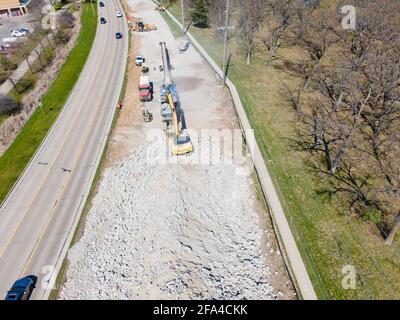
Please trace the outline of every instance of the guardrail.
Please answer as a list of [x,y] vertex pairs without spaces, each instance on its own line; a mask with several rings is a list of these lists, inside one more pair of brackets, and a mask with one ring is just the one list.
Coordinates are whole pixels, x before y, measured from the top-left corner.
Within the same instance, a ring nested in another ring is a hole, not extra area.
[[[277,234],[278,241],[283,253],[285,261],[298,293],[304,300],[316,300],[317,297],[302,258],[279,200],[278,195],[273,185],[270,175],[266,166],[260,149],[254,137],[254,134],[241,101],[239,94],[234,84],[233,84],[227,76],[226,85],[230,92],[234,106],[240,125],[247,149],[249,152],[265,199],[266,199],[269,209]],[[222,80],[224,72],[221,69],[210,56],[202,47],[190,32],[186,32],[186,35],[196,49],[218,75]],[[181,30],[184,30],[181,23],[164,7],[166,13]],[[155,4],[160,5],[159,1],[152,0]]]

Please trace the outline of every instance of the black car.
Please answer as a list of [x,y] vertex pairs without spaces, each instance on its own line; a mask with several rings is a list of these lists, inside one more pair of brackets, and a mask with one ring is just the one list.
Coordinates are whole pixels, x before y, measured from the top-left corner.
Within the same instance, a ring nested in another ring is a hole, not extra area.
[[116,39],[118,39],[122,38],[122,33],[118,32],[116,34]]
[[38,279],[37,277],[33,275],[29,275],[16,281],[15,282],[11,288],[7,293],[5,300],[28,300],[30,297],[34,288],[35,288]]
[[103,2],[99,2],[99,6],[102,7],[104,7],[104,3]]
[[105,24],[106,23],[106,19],[103,17],[101,17],[100,20],[100,24]]

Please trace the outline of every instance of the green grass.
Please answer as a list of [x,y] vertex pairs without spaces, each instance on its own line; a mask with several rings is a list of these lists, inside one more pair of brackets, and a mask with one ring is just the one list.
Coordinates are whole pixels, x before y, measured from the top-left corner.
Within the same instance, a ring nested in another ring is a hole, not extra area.
[[[326,199],[315,191],[322,187],[326,182],[308,169],[306,155],[295,150],[291,141],[296,135],[291,111],[282,94],[282,84],[286,83],[294,87],[299,80],[275,68],[267,70],[266,52],[264,48],[259,47],[253,57],[250,65],[246,65],[242,48],[238,45],[239,41],[234,36],[229,44],[229,51],[233,54],[228,75],[236,86],[259,145],[300,251],[319,299],[400,299],[400,284],[398,280],[400,272],[400,247],[399,240],[390,247],[384,245],[381,237],[373,225],[350,216],[340,207],[338,202]],[[222,66],[222,43],[213,28],[201,29],[191,26],[190,31],[218,65]],[[344,265],[354,265],[357,273],[356,290],[344,290],[341,285],[343,277],[341,270]],[[290,50],[280,50],[280,58],[291,59]],[[177,28],[169,17],[163,15],[175,35]],[[176,6],[169,9],[180,21],[180,10]]]
[[58,75],[46,93],[42,96],[43,111],[39,108],[35,111],[26,123],[14,141],[6,151],[0,158],[0,201],[3,201],[7,194],[14,184],[35,152],[58,115],[71,92],[77,80],[89,54],[95,35],[97,24],[97,18],[93,13],[90,4],[84,3],[82,6],[81,22],[82,26],[74,48],[71,51],[66,61],[63,65]]

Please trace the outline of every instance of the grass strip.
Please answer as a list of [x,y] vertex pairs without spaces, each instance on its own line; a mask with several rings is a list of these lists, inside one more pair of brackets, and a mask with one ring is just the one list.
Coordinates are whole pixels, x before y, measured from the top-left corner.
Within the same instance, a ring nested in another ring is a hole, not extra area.
[[[48,90],[42,97],[43,108],[37,108],[21,130],[14,141],[0,158],[0,203],[4,200],[10,190],[13,186],[36,151],[62,109],[76,83],[89,55],[94,39],[96,33],[97,23],[97,14],[94,16],[90,3],[82,3],[81,24],[80,32],[75,45],[59,72],[56,78]],[[97,10],[97,6],[95,4],[93,7]]]

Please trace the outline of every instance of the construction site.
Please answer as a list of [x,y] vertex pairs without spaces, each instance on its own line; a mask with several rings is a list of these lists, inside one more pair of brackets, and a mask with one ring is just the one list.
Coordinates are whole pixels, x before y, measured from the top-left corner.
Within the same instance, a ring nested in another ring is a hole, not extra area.
[[[110,139],[103,170],[87,215],[79,233],[79,239],[69,251],[67,269],[58,295],[60,299],[297,299],[296,294],[288,273],[250,161],[242,141],[235,132],[241,132],[229,92],[221,84],[221,80],[184,36],[175,38],[153,1],[139,0],[125,1],[131,40],[125,96],[121,102],[119,117]],[[212,153],[211,159],[220,161],[199,161],[205,147]],[[228,141],[201,132],[223,132]],[[165,156],[164,162],[152,161],[153,154]],[[242,153],[241,161],[236,161],[232,155]],[[164,138],[153,139],[160,132]]]

